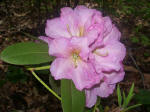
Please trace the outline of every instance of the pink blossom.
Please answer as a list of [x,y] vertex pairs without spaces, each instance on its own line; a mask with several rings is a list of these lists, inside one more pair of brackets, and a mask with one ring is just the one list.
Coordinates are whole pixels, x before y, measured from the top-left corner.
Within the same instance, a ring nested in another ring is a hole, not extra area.
[[73,81],[75,85],[78,90],[84,90],[86,95],[86,106],[91,107],[95,104],[98,96],[103,97],[107,97],[112,94],[114,89],[115,89],[116,83],[120,82],[124,77],[124,72],[122,62],[126,54],[126,50],[124,46],[120,41],[121,34],[109,17],[103,17],[100,11],[93,9],[89,9],[84,6],[78,6],[74,9],[67,7],[61,9],[61,13],[59,17],[53,19],[47,20],[45,32],[47,37],[40,36],[40,40],[41,39],[48,43],[49,49],[49,54],[56,57],[56,58],[52,63],[50,70],[52,75],[56,80],[61,79],[69,79]]
[[60,38],[52,40],[50,44],[49,45],[49,54],[56,57],[56,58],[52,64],[50,69],[51,73],[54,77],[56,80],[61,79],[72,79],[77,89],[81,90],[86,88],[90,88],[94,85],[100,82],[101,76],[102,75],[98,75],[95,70],[91,63],[89,62],[88,57],[90,50],[89,50],[87,38],[79,38],[75,37],[70,39],[66,38]]
[[[84,37],[88,38],[88,43],[90,44],[102,33],[103,27],[103,22],[102,17],[100,12],[94,9],[89,9],[83,6],[77,6],[74,10],[68,7],[62,8],[61,11],[60,17],[55,18],[53,19],[47,20],[45,32],[48,37],[53,39],[58,38],[65,38],[80,37]],[[95,17],[93,16],[98,16],[99,18],[98,20],[93,18]]]

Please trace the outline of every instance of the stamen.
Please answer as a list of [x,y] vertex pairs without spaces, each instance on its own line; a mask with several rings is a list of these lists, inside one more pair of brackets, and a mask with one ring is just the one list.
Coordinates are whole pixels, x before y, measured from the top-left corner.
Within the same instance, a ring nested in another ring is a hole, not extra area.
[[72,36],[72,33],[71,33],[69,25],[67,23],[67,29],[68,33]]
[[80,27],[79,30],[79,37],[85,36],[84,35],[84,27]]
[[99,56],[105,57],[108,56],[108,52],[107,52],[104,54],[102,54],[98,52],[97,53],[95,49],[94,53]]
[[73,56],[73,60],[75,67],[76,69],[77,67],[77,61],[79,58],[79,57],[78,53],[73,53],[72,58]]

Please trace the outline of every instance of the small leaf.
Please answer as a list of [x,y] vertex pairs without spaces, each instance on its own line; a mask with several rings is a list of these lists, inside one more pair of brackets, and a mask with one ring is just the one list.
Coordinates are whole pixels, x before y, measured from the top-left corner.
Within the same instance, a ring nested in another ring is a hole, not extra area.
[[123,101],[127,100],[126,99],[126,96],[124,90],[123,92]]
[[123,112],[125,112],[131,109],[141,106],[143,104],[137,104],[135,105],[129,106],[129,107],[123,110]]
[[130,101],[134,95],[133,93],[134,87],[134,82],[131,87],[128,95],[126,99],[125,98],[125,103],[123,104],[123,108],[126,108]]
[[48,46],[46,44],[40,43],[27,42],[23,43],[18,43],[10,46],[3,50],[0,56],[1,59],[6,62],[12,64],[21,65],[38,64],[49,62],[53,60],[53,57],[49,56],[48,53]]
[[83,90],[82,92],[77,90],[74,85],[72,81],[70,80],[61,80],[61,90],[62,104],[63,112],[84,112],[85,102],[85,95]]
[[118,102],[118,103],[121,108],[122,98],[120,88],[119,84],[118,83],[117,90]]

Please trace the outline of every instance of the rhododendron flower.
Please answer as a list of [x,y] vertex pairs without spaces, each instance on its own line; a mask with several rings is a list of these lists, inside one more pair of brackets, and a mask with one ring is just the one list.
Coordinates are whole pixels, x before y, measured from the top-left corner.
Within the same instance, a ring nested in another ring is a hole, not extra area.
[[75,85],[78,90],[84,90],[86,95],[86,106],[91,107],[95,104],[98,96],[103,97],[107,97],[112,94],[115,87],[117,83],[124,79],[124,73],[122,62],[126,54],[126,50],[124,46],[120,41],[121,34],[109,17],[103,17],[100,11],[93,9],[89,9],[84,6],[77,6],[74,10],[68,7],[62,8],[61,11],[60,17],[48,20],[47,21],[45,32],[48,37],[42,36],[39,38],[43,40],[48,43],[49,49],[49,54],[56,57],[56,58],[52,63],[50,70],[52,75],[56,80],[61,79],[69,79],[73,81]]

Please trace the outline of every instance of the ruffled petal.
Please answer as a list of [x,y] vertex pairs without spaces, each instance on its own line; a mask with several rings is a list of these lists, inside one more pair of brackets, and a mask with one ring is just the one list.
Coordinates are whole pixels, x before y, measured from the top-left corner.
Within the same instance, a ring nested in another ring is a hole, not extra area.
[[112,42],[100,48],[98,48],[94,51],[93,52],[90,56],[91,61],[94,63],[95,67],[97,72],[99,73],[103,71],[110,71],[114,70],[119,71],[121,69],[122,65],[121,64],[121,60],[122,62],[124,58],[126,53],[126,50],[123,44],[119,42],[115,41],[112,41]]
[[94,92],[96,91],[92,91],[95,89],[91,89],[89,90],[85,90],[86,98],[86,107],[90,108],[96,104],[97,98],[97,96]]
[[92,63],[86,63],[80,60],[79,62],[78,60],[77,66],[74,70],[73,74],[72,75],[72,79],[77,89],[81,91],[82,90],[85,88],[90,88],[94,85],[98,83],[100,83],[98,82],[102,79],[102,75],[98,75],[95,71],[95,70],[91,64]]
[[104,37],[108,35],[111,31],[113,27],[112,21],[111,21],[110,17],[103,17],[104,25],[104,35],[103,33]]
[[102,82],[104,83],[101,83],[98,87],[94,88],[95,93],[99,96],[102,97],[107,97],[114,92],[112,91],[114,90],[116,85],[114,84],[107,84],[106,82]]
[[81,6],[77,6],[74,10],[75,13],[78,18],[79,22],[79,24],[80,26],[89,27],[91,23],[91,21],[93,14],[97,12],[95,9],[88,9],[87,7],[80,5]]
[[110,33],[105,36],[103,42],[105,44],[106,44],[112,41],[119,41],[121,36],[121,34],[119,30],[114,26],[113,27]]
[[102,28],[100,27],[90,26],[92,27],[86,30],[88,31],[86,31],[84,36],[88,39],[88,45],[91,45],[95,40],[99,38],[99,36],[101,33],[99,30]]
[[78,37],[73,37],[70,42],[71,45],[73,49],[79,50],[80,54],[79,52],[80,57],[84,60],[88,60],[87,59],[89,55],[90,49],[89,51],[88,42],[87,38],[81,37],[82,38]]
[[107,72],[103,72],[104,77],[104,81],[108,83],[109,84],[115,84],[123,80],[124,78],[125,72],[123,70],[123,66],[120,71],[115,71]]
[[73,36],[77,36],[79,32],[78,21],[77,17],[72,9],[68,7],[64,7],[66,8],[62,8],[61,11],[61,17],[60,18],[63,23],[67,26],[67,30],[71,37]]
[[63,7],[65,8],[61,8],[61,15],[60,13],[61,17],[63,17],[70,14],[74,13],[73,9],[69,7]]
[[56,79],[54,80],[63,79],[71,79],[71,74],[72,76],[74,66],[71,59],[60,58],[56,58],[52,63],[50,69],[52,76]]
[[68,31],[67,29],[67,25],[65,24],[64,23],[60,18],[54,18],[56,19],[47,20],[46,27],[45,31],[46,35],[52,38],[62,38],[60,37],[70,38],[71,36]]
[[70,47],[69,43],[69,39],[65,38],[59,38],[57,39],[53,39],[49,45],[49,54],[53,56],[60,57],[69,57],[70,55],[71,50]]
[[[102,15],[97,12],[93,17],[92,20],[92,25],[90,27],[91,31],[93,32],[94,29],[96,35],[94,35],[93,34],[93,38],[92,35],[90,35],[92,38],[93,39],[95,40],[93,41],[92,42],[91,49],[95,49],[94,48],[102,45],[103,44],[102,41],[104,37],[104,21],[102,16],[100,16]],[[88,31],[89,33],[89,34],[92,32]],[[89,39],[90,41],[90,38],[88,38]]]

